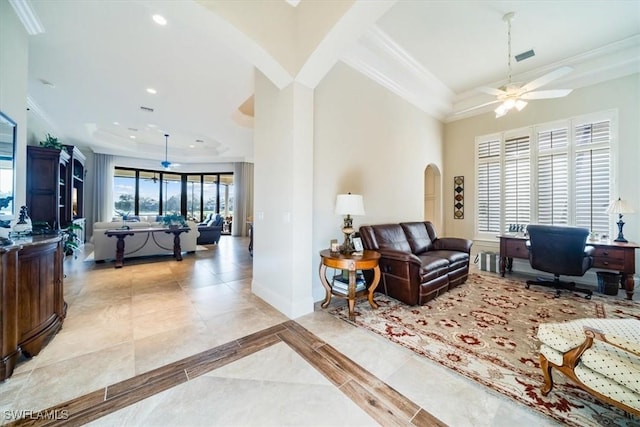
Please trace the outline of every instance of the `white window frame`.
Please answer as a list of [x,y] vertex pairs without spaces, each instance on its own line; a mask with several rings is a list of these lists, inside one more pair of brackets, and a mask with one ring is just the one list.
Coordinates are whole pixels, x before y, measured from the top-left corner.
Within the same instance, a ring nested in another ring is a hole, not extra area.
[[[538,207],[537,203],[538,193],[538,133],[560,128],[566,128],[568,132],[568,173],[569,185],[568,218],[569,226],[576,223],[575,198],[575,170],[576,149],[575,140],[575,129],[579,125],[604,121],[610,121],[610,141],[609,145],[610,163],[610,199],[617,197],[618,191],[617,167],[618,161],[618,110],[607,110],[602,112],[591,113],[560,120],[533,125],[528,127],[475,137],[475,171],[476,177],[475,200],[476,208],[474,228],[476,240],[496,240],[499,235],[503,233],[506,227],[505,220],[504,178],[505,174],[505,141],[517,137],[530,136],[530,174],[531,178],[530,185],[531,210],[530,217],[531,223],[537,223],[538,217]],[[479,158],[479,147],[482,142],[500,140],[500,154],[499,158],[500,170],[500,232],[479,232],[478,189],[478,179],[479,165],[483,163]],[[615,219],[609,218],[609,234],[613,235],[615,227]]]

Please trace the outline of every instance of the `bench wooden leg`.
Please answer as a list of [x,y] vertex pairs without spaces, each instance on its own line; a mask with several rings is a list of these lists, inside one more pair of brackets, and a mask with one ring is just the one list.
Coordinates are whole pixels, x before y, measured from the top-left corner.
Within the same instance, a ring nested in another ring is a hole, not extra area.
[[553,388],[553,381],[551,372],[552,368],[547,359],[542,353],[539,357],[541,368],[543,372],[544,379],[544,383],[541,390],[543,396],[547,396]]

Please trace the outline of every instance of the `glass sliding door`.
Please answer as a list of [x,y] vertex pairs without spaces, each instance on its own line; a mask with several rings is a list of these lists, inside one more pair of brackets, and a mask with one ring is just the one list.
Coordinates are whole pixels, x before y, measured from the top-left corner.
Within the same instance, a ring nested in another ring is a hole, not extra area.
[[113,188],[114,202],[114,216],[120,216],[133,215],[135,212],[136,177],[136,171],[116,168],[114,172],[114,184]]
[[203,187],[202,191],[203,207],[203,217],[206,218],[210,213],[214,214],[218,212],[218,175],[203,175]]
[[139,171],[139,186],[138,209],[139,215],[152,216],[157,216],[159,212],[160,190],[160,182],[158,173],[149,171]]
[[166,173],[162,173],[162,215],[166,215],[176,213],[181,214],[181,197],[182,193],[181,188],[181,174]]
[[202,198],[202,175],[198,174],[199,175],[188,175],[187,178],[187,217],[197,222],[203,221],[201,206]]

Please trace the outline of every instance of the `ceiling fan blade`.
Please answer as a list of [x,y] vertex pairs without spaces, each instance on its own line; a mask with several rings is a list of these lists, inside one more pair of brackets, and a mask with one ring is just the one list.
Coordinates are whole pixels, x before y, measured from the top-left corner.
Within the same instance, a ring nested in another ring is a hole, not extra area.
[[503,101],[497,100],[496,100],[470,107],[462,110],[456,111],[453,113],[454,115],[461,114],[471,111],[490,105],[502,102]]
[[525,85],[521,88],[522,92],[528,92],[538,88],[573,71],[571,67],[566,66],[557,69],[534,80]]
[[496,88],[484,86],[482,87],[478,87],[476,90],[487,94],[497,96],[505,95],[508,93],[507,92]]
[[558,98],[566,96],[572,92],[572,89],[559,89],[555,90],[547,90],[530,92],[522,94],[520,97],[522,99],[532,100],[539,99]]

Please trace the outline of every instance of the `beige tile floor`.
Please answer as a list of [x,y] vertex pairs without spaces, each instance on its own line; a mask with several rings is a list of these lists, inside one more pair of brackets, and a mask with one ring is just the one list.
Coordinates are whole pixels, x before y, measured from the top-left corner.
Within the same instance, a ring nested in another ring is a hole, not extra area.
[[[115,270],[110,263],[83,262],[84,256],[65,262],[65,294],[68,310],[63,329],[36,357],[20,364],[11,378],[0,385],[0,409],[4,424],[11,419],[9,411],[43,409],[285,321],[286,317],[251,293],[252,260],[247,251],[247,239],[224,236],[219,244],[186,256],[181,263],[165,257],[126,262],[125,268]],[[164,425],[275,426],[354,426],[377,425],[375,421],[288,346],[280,343],[98,419],[90,424],[110,426]],[[317,306],[316,311],[294,320],[442,421],[451,426],[552,426],[555,422],[500,396],[376,335],[335,318]]]

